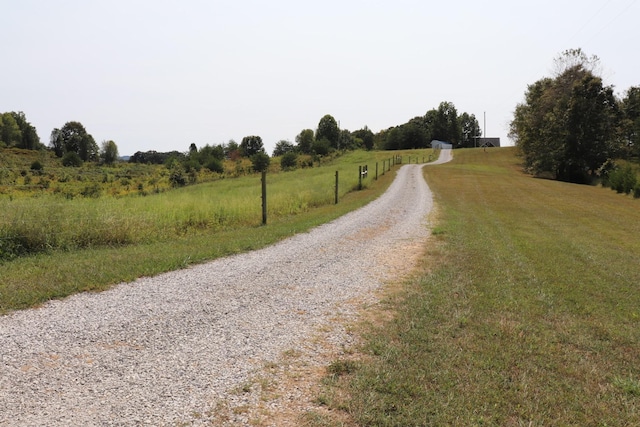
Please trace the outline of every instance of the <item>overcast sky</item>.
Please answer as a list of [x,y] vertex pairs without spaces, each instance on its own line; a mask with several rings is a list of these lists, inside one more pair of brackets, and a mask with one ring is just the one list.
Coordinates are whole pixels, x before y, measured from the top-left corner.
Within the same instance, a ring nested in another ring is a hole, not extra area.
[[80,121],[97,142],[114,139],[122,156],[139,151],[187,151],[190,145],[220,144],[249,135],[260,135],[270,155],[277,140],[293,141],[303,128],[315,129],[322,115],[332,114],[342,127],[353,131],[367,126],[375,132],[407,122],[446,101],[453,102],[460,113],[476,114],[482,128],[486,112],[486,136],[499,137],[506,146],[508,127],[515,106],[522,101],[528,84],[552,73],[553,59],[566,49],[579,47],[601,59],[605,84],[613,84],[619,93],[640,84],[640,57],[637,46],[640,41],[640,2],[636,0],[559,0],[517,1],[327,0],[310,3],[302,0],[249,1],[245,0],[103,0],[1,0],[0,33],[3,41],[0,68],[0,112],[22,111],[36,128],[43,143],[48,144],[51,131],[70,121]]

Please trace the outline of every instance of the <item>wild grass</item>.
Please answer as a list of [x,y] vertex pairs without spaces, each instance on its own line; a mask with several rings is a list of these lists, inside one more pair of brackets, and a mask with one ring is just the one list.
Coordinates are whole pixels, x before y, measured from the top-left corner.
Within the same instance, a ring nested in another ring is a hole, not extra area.
[[402,293],[390,296],[386,302],[396,315],[392,321],[368,329],[363,363],[334,386],[348,390],[350,399],[332,402],[333,408],[345,408],[357,425],[379,426],[478,425],[525,426],[567,425],[584,426],[640,426],[640,220],[639,201],[602,188],[569,184],[523,176],[513,149],[455,151],[453,163],[424,169],[441,211],[437,235],[432,238],[422,274],[407,282]]
[[[382,174],[382,161],[396,154],[408,157],[409,152],[362,152],[350,153],[324,166],[267,175],[268,226],[262,228],[260,175],[253,175],[201,184],[145,196],[85,198],[67,199],[56,195],[0,199],[0,209],[4,213],[0,220],[0,312],[32,306],[52,298],[60,298],[79,291],[104,289],[115,283],[186,266],[190,264],[234,253],[258,248],[333,219],[372,200],[386,188],[393,178],[393,173]],[[358,165],[369,164],[370,175],[364,181],[363,191],[353,191],[358,185]],[[335,170],[339,171],[339,204],[334,204]],[[428,156],[430,150],[411,152],[414,163],[417,156]],[[375,161],[380,163],[379,180],[374,179]]]

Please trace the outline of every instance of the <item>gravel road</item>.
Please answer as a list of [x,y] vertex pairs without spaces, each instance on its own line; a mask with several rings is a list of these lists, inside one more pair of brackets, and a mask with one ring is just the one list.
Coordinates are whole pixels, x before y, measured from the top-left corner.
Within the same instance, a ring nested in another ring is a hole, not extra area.
[[[85,293],[0,317],[0,426],[21,426],[210,425],[216,402],[238,389],[266,362],[279,360],[284,352],[299,347],[335,316],[352,316],[355,309],[350,301],[369,296],[397,274],[398,260],[392,263],[393,250],[428,237],[427,216],[432,206],[431,193],[422,176],[422,165],[404,165],[386,193],[373,202],[332,222],[263,249],[120,285],[101,293]],[[442,150],[438,163],[450,160],[450,150]]]

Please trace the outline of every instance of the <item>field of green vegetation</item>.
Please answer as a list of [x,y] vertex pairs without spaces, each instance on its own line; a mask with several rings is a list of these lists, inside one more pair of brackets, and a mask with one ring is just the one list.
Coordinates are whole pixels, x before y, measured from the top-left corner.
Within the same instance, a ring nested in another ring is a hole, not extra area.
[[[356,151],[325,161],[321,165],[267,174],[267,226],[262,226],[261,179],[259,173],[221,178],[211,182],[143,194],[136,193],[113,195],[101,185],[116,187],[114,183],[90,181],[92,175],[82,168],[60,168],[42,153],[10,150],[14,167],[4,167],[5,175],[22,176],[21,171],[28,171],[34,156],[43,156],[43,170],[54,177],[69,174],[84,176],[84,185],[98,185],[101,189],[97,197],[64,196],[77,183],[55,180],[61,191],[47,191],[35,186],[31,191],[8,189],[0,199],[0,210],[4,213],[0,219],[0,312],[32,306],[52,298],[60,298],[80,291],[104,289],[113,284],[182,267],[193,263],[260,247],[335,218],[372,200],[386,188],[394,176],[392,156],[399,155],[404,162],[428,161],[431,150],[388,152]],[[133,176],[161,176],[167,169],[163,166],[122,164],[93,175],[129,173]],[[363,181],[363,190],[359,192],[359,166],[368,165],[369,174]],[[335,171],[339,172],[339,204],[335,204]],[[377,162],[379,179],[374,179]],[[18,155],[27,156],[21,163]]]
[[[365,326],[366,343],[358,360],[336,360],[330,367],[321,401],[333,409],[348,414],[354,424],[372,426],[462,426],[479,425],[514,426],[640,426],[640,201],[609,189],[533,178],[523,174],[513,148],[492,150],[455,150],[453,162],[424,170],[439,207],[438,220],[420,272],[384,301],[384,307],[396,314],[393,320]],[[339,426],[344,424],[316,414],[309,414],[310,425]]]

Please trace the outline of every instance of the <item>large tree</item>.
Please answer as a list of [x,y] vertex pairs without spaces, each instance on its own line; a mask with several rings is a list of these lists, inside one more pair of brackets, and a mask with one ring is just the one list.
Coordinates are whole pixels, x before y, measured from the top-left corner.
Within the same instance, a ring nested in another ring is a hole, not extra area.
[[315,140],[314,137],[314,133],[312,129],[303,129],[300,133],[296,138],[297,148],[301,153],[310,154],[313,152],[313,144]]
[[77,153],[83,161],[94,161],[98,159],[99,149],[93,137],[89,134],[80,122],[72,121],[67,123],[60,129],[54,129],[51,134],[50,143],[55,153],[58,157],[62,157],[65,153],[73,152]]
[[247,157],[251,157],[258,153],[264,153],[265,151],[261,136],[247,136],[242,139],[239,148],[243,156]]
[[620,127],[622,139],[633,155],[640,156],[640,87],[630,87],[621,102],[622,118]]
[[101,159],[104,164],[111,165],[117,161],[119,157],[118,148],[115,142],[111,140],[107,141],[103,141],[100,154]]
[[317,141],[324,139],[328,140],[331,148],[339,149],[340,134],[340,130],[336,120],[331,115],[327,114],[321,118],[320,122],[319,122],[315,137]]
[[587,182],[607,159],[615,155],[619,149],[615,135],[617,120],[618,106],[611,86],[604,86],[601,78],[595,75],[593,71],[598,61],[594,57],[588,58],[579,49],[564,52],[556,61],[557,75],[553,78],[544,78],[529,86],[525,96],[525,102],[517,106],[511,123],[510,136],[516,143],[524,159],[525,169],[534,174],[550,174],[557,179],[572,182]]
[[22,133],[19,126],[14,117],[11,113],[0,114],[0,146],[4,145],[8,147],[18,147],[22,140]]
[[455,146],[459,145],[460,137],[460,127],[456,108],[453,103],[444,101],[440,104],[437,110],[432,130],[432,139],[449,142]]
[[23,112],[12,112],[0,114],[0,142],[10,147],[35,150],[45,148],[41,143],[35,127],[28,122]]
[[481,134],[480,127],[475,115],[464,112],[459,118],[459,123],[461,130],[461,140],[459,144],[460,147],[473,147],[476,145],[477,139]]

